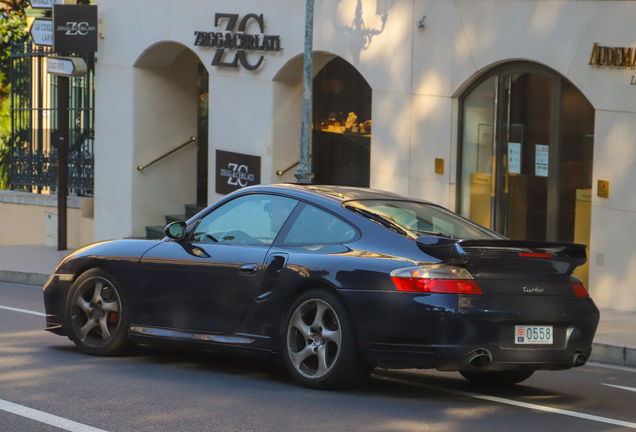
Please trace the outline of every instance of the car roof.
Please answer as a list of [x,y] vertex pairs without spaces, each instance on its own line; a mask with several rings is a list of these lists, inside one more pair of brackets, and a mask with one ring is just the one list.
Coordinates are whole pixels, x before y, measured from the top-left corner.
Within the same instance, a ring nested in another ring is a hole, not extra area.
[[288,183],[282,184],[270,184],[253,186],[248,189],[258,189],[271,191],[290,192],[295,191],[300,193],[305,192],[315,195],[319,195],[325,198],[339,202],[355,200],[367,200],[371,199],[390,200],[400,200],[421,202],[431,204],[430,202],[418,199],[408,196],[381,190],[358,187],[323,185],[311,185]]

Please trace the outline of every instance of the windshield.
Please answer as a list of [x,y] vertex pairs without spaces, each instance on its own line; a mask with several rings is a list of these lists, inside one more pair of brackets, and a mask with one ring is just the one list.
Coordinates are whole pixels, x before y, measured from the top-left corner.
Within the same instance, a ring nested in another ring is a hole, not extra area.
[[427,236],[435,236],[456,239],[499,239],[503,237],[471,222],[465,220],[450,211],[440,207],[419,202],[384,200],[360,200],[345,202],[345,207],[362,210],[361,214],[369,217],[376,216],[385,220],[389,224],[395,225],[397,232],[404,231],[410,236],[414,237]]

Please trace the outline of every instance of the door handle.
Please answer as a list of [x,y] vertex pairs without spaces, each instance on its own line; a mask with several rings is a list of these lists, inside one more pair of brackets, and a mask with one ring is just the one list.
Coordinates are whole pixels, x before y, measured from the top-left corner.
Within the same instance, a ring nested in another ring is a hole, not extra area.
[[260,265],[252,263],[250,264],[245,264],[239,267],[238,272],[243,275],[252,275],[256,273]]

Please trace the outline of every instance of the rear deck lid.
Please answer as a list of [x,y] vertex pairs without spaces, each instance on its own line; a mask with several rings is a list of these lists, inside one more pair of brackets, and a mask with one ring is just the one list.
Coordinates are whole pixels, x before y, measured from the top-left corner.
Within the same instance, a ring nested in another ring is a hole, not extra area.
[[422,251],[444,263],[458,265],[469,271],[484,294],[503,295],[562,296],[575,296],[572,284],[571,276],[574,269],[586,262],[586,245],[561,242],[546,242],[499,239],[460,240],[425,236],[418,238],[416,242]]

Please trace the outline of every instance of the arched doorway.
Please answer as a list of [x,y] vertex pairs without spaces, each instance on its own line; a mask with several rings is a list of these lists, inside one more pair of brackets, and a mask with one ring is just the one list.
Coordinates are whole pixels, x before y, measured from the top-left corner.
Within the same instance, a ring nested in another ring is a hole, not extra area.
[[341,58],[336,57],[325,65],[313,80],[313,110],[312,161],[315,184],[369,187],[370,179],[370,153],[372,124],[371,117],[372,89],[361,74],[350,64]]
[[[313,68],[312,144],[311,152],[312,170],[315,176],[312,183],[369,187],[370,174],[371,112],[371,88],[365,79],[353,66],[343,59],[327,52],[314,51]],[[295,182],[294,171],[298,162],[300,139],[302,100],[302,81],[303,55],[298,55],[289,61],[274,77],[273,108],[274,112],[272,161],[274,178],[279,181]]]
[[188,205],[207,205],[208,165],[208,72],[196,54],[185,45],[165,40],[150,47],[136,60],[133,71],[134,135],[134,166],[144,168],[135,170],[132,181],[133,196],[132,213],[133,237],[157,235],[162,236],[163,228],[169,221],[188,218]]
[[[574,241],[589,245],[595,110],[583,94],[565,78],[548,68],[527,62],[515,62],[492,69],[468,88],[460,98],[460,109],[458,175],[458,210],[460,214],[497,231],[512,239],[535,240]],[[579,270],[580,275],[587,277],[587,268]]]

